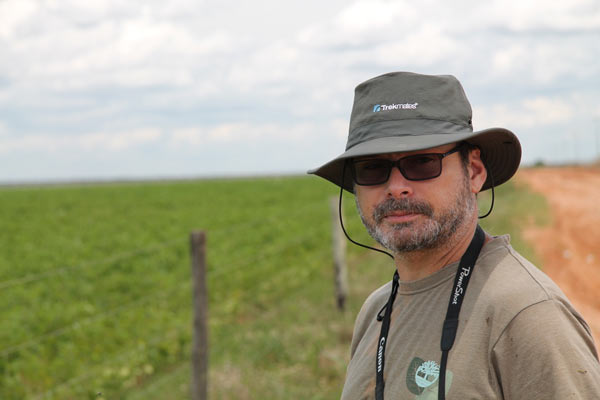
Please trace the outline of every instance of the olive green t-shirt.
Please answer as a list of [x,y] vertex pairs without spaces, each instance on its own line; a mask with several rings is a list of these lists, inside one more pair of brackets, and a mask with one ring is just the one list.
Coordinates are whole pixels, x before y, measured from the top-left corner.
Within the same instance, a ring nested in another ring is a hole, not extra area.
[[[446,377],[446,399],[562,399],[600,399],[600,365],[589,327],[558,287],[542,272],[522,257],[510,246],[508,236],[495,238],[484,245],[474,268],[461,310],[456,340],[449,354]],[[385,351],[385,399],[437,399],[441,332],[458,263],[454,263],[421,280],[401,283],[394,303],[390,328]],[[368,297],[356,320],[351,348],[351,357],[341,400],[374,399],[376,372],[376,353],[381,324],[375,317],[387,301],[392,287],[390,282],[377,290]]]

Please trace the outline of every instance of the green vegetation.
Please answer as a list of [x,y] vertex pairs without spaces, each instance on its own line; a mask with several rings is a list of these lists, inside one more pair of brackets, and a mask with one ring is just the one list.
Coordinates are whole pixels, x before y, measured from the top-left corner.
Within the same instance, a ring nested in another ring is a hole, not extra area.
[[[328,198],[338,193],[332,185],[312,177],[275,178],[9,188],[0,189],[0,310],[0,399],[188,399],[191,328],[191,289],[188,236],[193,229],[206,229],[208,238],[210,321],[210,398],[227,399],[298,398],[307,399],[338,399],[341,391],[354,318],[367,294],[390,278],[393,268],[388,258],[350,245],[348,259],[351,294],[346,312],[337,312],[334,303]],[[517,250],[532,255],[518,233],[525,222],[543,222],[545,206],[539,198],[508,183],[498,190],[494,212],[483,224],[491,233],[510,233]],[[352,196],[344,196],[348,229],[357,240],[371,242],[355,214]]]

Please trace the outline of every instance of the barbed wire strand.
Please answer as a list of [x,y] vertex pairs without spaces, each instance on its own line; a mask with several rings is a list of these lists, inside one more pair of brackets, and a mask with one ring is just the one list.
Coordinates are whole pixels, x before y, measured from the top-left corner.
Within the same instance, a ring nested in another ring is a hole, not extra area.
[[166,383],[170,382],[176,378],[179,378],[183,372],[189,372],[186,370],[190,369],[191,362],[187,361],[183,362],[173,370],[166,372],[160,377],[151,381],[150,383],[138,391],[135,391],[130,399],[133,400],[141,397],[146,395],[151,389],[154,391],[159,388],[163,387]]
[[[269,230],[265,234],[271,234],[284,230],[289,230],[289,225],[290,213],[286,213],[286,218],[282,218],[279,216],[272,217],[267,219],[262,218],[254,220],[249,224],[243,224],[249,227],[259,225],[269,224]],[[235,253],[240,244],[240,241],[235,241],[227,240],[220,242],[220,234],[215,234],[215,230],[205,230],[210,237],[211,243],[224,243],[227,245],[217,247],[213,245],[213,253],[217,251],[224,254]],[[300,210],[299,215],[303,215],[307,209],[314,208],[315,204],[310,206],[307,206]],[[220,231],[220,232],[227,233],[238,228],[234,227],[231,229],[227,228]],[[277,224],[270,223],[274,220],[278,220]],[[256,232],[252,232],[252,237],[257,236]],[[236,233],[239,233],[239,228]]]
[[226,263],[233,267],[219,269],[214,271],[209,271],[208,279],[212,279],[228,273],[233,273],[236,271],[249,265],[257,263],[275,255],[279,252],[285,251],[295,246],[305,242],[314,237],[314,234],[321,231],[318,229],[314,229],[303,235],[296,236],[293,240],[285,242],[283,245],[274,247],[272,249],[276,250],[275,254],[271,254],[266,252],[257,253],[255,257],[247,259],[242,262],[235,263],[235,262]]
[[[118,362],[122,362],[131,359],[133,354],[144,352],[148,347],[157,345],[157,344],[165,342],[165,338],[172,333],[167,331],[166,335],[164,332],[155,336],[146,342],[146,346],[141,351],[138,347],[124,353],[116,352],[111,355],[118,353],[118,356],[106,359],[98,366],[92,370],[60,383],[54,386],[50,389],[42,393],[38,393],[34,399],[40,399],[47,398],[63,388],[71,386],[76,383],[83,381],[95,374],[97,369],[109,365],[113,365]],[[186,324],[176,325],[177,329],[181,328],[184,329],[189,329],[191,325],[187,322]]]
[[[72,330],[89,324],[101,319],[108,318],[135,306],[144,303],[148,301],[166,297],[170,294],[183,289],[184,287],[191,288],[191,281],[186,281],[167,292],[163,292],[158,295],[151,294],[122,305],[110,309],[104,312],[97,313],[82,319],[79,319],[67,325],[31,339],[25,342],[0,350],[0,356],[8,355],[46,340],[62,336]],[[223,269],[208,273],[208,279],[215,279],[226,273],[232,273],[248,265],[257,263],[299,244],[308,241],[318,230],[309,231],[305,235],[297,236],[294,240],[286,242],[284,246],[278,246],[274,248],[274,254],[262,253],[253,259],[249,259],[245,263],[239,264],[232,264],[234,267]],[[264,280],[260,280],[263,287],[265,283]]]
[[174,293],[181,290],[191,290],[191,279],[179,285],[166,292],[161,292],[158,296],[154,293],[148,295],[130,302],[90,316],[82,319],[79,319],[67,325],[36,337],[20,344],[8,347],[0,351],[0,357],[27,348],[51,338],[59,337],[76,328],[79,328],[97,321],[117,314],[128,309],[133,308],[137,305],[143,304],[149,300],[153,300],[165,298]]
[[[268,310],[260,314],[260,320],[268,320],[277,317],[277,313],[276,310],[280,310],[281,306],[291,301],[295,301],[302,290],[306,288],[306,282],[299,280],[297,284],[288,286],[281,296],[267,298],[265,302],[276,303],[278,308]],[[227,343],[222,343],[218,344],[213,342],[210,346],[210,352],[220,352],[228,347]],[[211,326],[211,331],[213,330],[218,331],[223,324],[222,322]],[[332,305],[334,304],[333,295],[332,297]]]
[[[75,322],[71,324],[17,345],[4,349],[0,354],[8,359],[8,355],[15,351],[28,347],[52,337],[58,337],[76,327],[89,324],[94,321],[111,316],[152,299],[167,297],[165,293],[158,296],[149,295],[126,304]],[[146,252],[171,246],[178,243],[185,243],[181,239],[165,242],[119,254],[105,259],[88,262],[69,267],[62,267],[49,272],[32,276],[28,275],[21,278],[0,282],[0,289],[27,283],[63,273],[73,269],[117,261]],[[316,233],[322,230],[315,229],[307,234],[299,236],[281,246],[275,246],[271,249],[275,254],[261,253],[256,257],[243,263],[237,263],[235,268],[215,271],[208,278],[220,275],[262,260],[274,255],[279,251],[284,251],[311,238]],[[260,223],[266,223],[264,217],[242,224],[238,224],[221,229],[210,231],[213,235],[217,233],[225,233],[232,230],[238,229],[242,226],[251,226]],[[169,294],[186,286],[191,286],[189,281],[166,293]],[[294,289],[301,289],[302,285],[295,285]],[[302,208],[311,208],[315,206],[311,204]],[[279,219],[275,216],[266,220]],[[54,391],[59,385],[50,391]]]
[[241,223],[229,225],[225,225],[217,229],[211,229],[206,226],[206,230],[213,234],[229,233],[229,232],[257,225],[276,220],[289,220],[290,215],[303,214],[308,210],[313,209],[319,209],[325,203],[321,200],[303,204],[303,206],[285,210],[285,217],[275,214],[270,213],[267,217],[260,217]]
[[[37,397],[39,399],[48,397],[65,387],[70,386],[87,378],[94,374],[95,370],[90,372],[80,375],[56,386]],[[160,378],[159,383],[152,383],[149,388],[144,389],[142,393],[145,393],[152,388],[156,388],[156,385],[162,386],[166,382],[168,382],[177,377],[180,371],[186,365],[184,364],[177,369],[177,372],[170,373],[164,377]],[[304,282],[301,281],[297,284],[292,286],[285,291],[284,302],[286,303],[292,300],[297,293],[304,287]],[[126,358],[130,358],[131,355],[140,352],[137,348],[115,358],[110,359],[111,363],[117,361],[121,361]],[[150,346],[160,342],[152,339],[148,343]],[[170,291],[164,296],[155,296],[155,298],[162,297],[166,297],[174,291]],[[181,285],[175,289],[179,289],[186,285]],[[158,336],[163,339],[166,335],[162,335]],[[315,254],[311,254],[309,258],[313,258]],[[138,303],[146,299],[141,299],[135,303]],[[277,300],[271,299],[267,299],[272,302]],[[303,259],[309,257],[308,253]],[[108,364],[108,362],[104,362],[102,365]],[[211,346],[213,351],[215,346]],[[186,323],[185,328],[189,327]]]
[[[298,279],[292,279],[295,275],[293,270],[289,269],[281,273],[278,278],[282,279],[281,275],[289,274],[291,276],[289,280],[298,282],[298,284],[286,287],[285,291],[280,294],[283,296],[277,297],[271,297],[267,299],[267,302],[275,302],[279,305],[282,298],[288,299],[290,294],[298,292],[305,287],[306,282],[302,280]],[[257,280],[258,284],[253,287],[248,288],[244,288],[248,295],[240,297],[242,300],[247,298],[250,294],[250,292],[264,292],[264,288],[269,285],[269,279]],[[317,255],[325,255],[328,251],[327,249],[321,251],[322,254],[316,253],[304,254],[306,255],[298,260],[304,260],[309,258],[313,258]]]
[[[137,392],[134,394],[135,398],[148,392],[152,388],[156,389],[156,385],[161,386],[175,378],[180,374],[182,369],[188,365],[184,363],[177,368],[175,372],[167,373],[167,375],[159,378],[159,384],[152,383],[138,394]],[[289,301],[293,300],[294,296],[304,288],[304,282],[300,281],[300,283],[292,286],[285,292],[284,300],[285,304]],[[86,374],[83,374],[68,381],[60,384],[51,389],[52,393],[50,395],[55,392],[57,387],[69,386],[88,377],[95,372],[91,372]],[[223,346],[220,346],[211,345],[211,351],[216,351]],[[132,350],[124,355],[128,356],[137,352],[137,350]],[[122,357],[117,357],[117,360],[111,358],[110,362],[118,361],[122,361]],[[44,395],[37,398],[43,398],[48,396],[47,391]],[[155,344],[152,339],[148,344]],[[279,301],[276,299],[269,299],[269,301]],[[108,365],[107,361],[101,365]],[[167,335],[162,335],[159,337],[163,338]],[[184,327],[189,328],[188,323]]]
[[[106,258],[82,262],[75,265],[59,267],[45,272],[30,274],[17,278],[7,280],[0,282],[0,290],[7,289],[18,286],[47,279],[74,270],[82,270],[92,266],[106,264],[124,260],[142,254],[174,246],[174,245],[187,243],[187,236],[185,239],[181,238],[154,244],[146,247],[131,250]],[[257,218],[248,222],[227,226],[220,229],[206,229],[212,235],[217,235],[240,229],[241,228],[256,225],[281,218],[277,216],[271,216],[267,218]],[[299,211],[304,211],[312,208],[320,203],[314,202],[302,207]]]
[[[280,309],[281,304],[285,304],[289,301],[294,300],[297,295],[304,289],[306,288],[306,280],[297,279],[292,281],[297,283],[286,287],[285,291],[283,291],[277,296],[272,296],[266,299],[262,299],[257,303],[275,303],[278,305],[277,309]],[[227,345],[222,343],[219,345],[212,342],[210,349],[211,352],[218,352],[225,349]],[[273,318],[275,314],[273,309],[265,313],[261,313],[261,319],[268,318]],[[223,319],[219,322],[211,325],[211,331],[214,330],[218,331],[223,323]],[[315,259],[315,253],[307,254],[299,260],[311,258],[309,259]],[[325,249],[316,255],[324,255],[330,250]],[[247,296],[243,296],[240,300],[243,304]],[[332,304],[334,303],[333,296],[332,297]],[[253,300],[256,300],[255,296]]]
[[101,259],[88,261],[74,265],[56,268],[46,272],[26,275],[22,277],[8,280],[0,282],[0,290],[7,289],[12,287],[46,279],[74,270],[82,270],[92,266],[105,264],[125,260],[136,256],[165,248],[173,247],[174,245],[186,243],[182,238],[164,242],[152,245],[144,248],[140,248],[123,252],[113,256]]
[[[153,299],[163,298],[167,295],[179,290],[186,286],[191,287],[191,281],[186,281],[168,292],[163,292],[158,295],[152,294],[108,310],[104,312],[97,313],[82,319],[79,319],[65,326],[39,336],[17,345],[0,350],[0,356],[11,353],[29,347],[47,339],[52,338],[59,337],[75,328],[81,327],[101,319],[109,317],[140,304]],[[278,246],[273,249],[278,251],[274,254],[268,254],[262,253],[258,256],[242,264],[232,264],[236,267],[216,271],[208,274],[208,279],[213,279],[220,276],[225,273],[230,273],[236,270],[268,258],[277,254],[277,252],[285,251],[293,246],[304,242],[313,237],[314,231],[310,231],[306,234],[295,238],[294,240],[286,242],[284,246]]]

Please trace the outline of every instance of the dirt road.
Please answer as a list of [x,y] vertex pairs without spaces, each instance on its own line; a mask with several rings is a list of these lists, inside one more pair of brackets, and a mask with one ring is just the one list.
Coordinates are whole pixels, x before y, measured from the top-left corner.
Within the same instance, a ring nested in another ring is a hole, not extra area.
[[525,238],[533,244],[536,252],[543,263],[543,269],[561,288],[587,321],[593,331],[596,347],[600,349],[600,167],[569,167],[567,168],[538,168],[521,170],[517,175],[517,180],[528,184],[533,190],[542,194],[547,198],[552,216],[551,225],[541,228],[529,228],[524,232]]

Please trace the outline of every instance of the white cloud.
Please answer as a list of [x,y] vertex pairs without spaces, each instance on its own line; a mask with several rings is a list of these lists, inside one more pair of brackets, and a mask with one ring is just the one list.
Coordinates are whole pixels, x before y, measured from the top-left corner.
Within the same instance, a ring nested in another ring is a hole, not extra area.
[[463,54],[462,43],[455,38],[447,34],[439,24],[425,22],[417,28],[402,35],[402,40],[387,40],[374,48],[373,56],[377,64],[391,68],[398,68],[398,66],[409,64],[415,67],[426,67],[458,56]]
[[291,123],[262,123],[234,122],[219,124],[212,127],[190,127],[175,129],[168,134],[170,145],[174,146],[191,145],[198,146],[217,143],[230,144],[243,147],[245,143],[285,142],[290,144],[304,142],[318,144],[320,135],[325,132],[338,139],[345,139],[347,135],[348,124],[346,120],[335,119],[322,124],[309,122]]
[[[107,1],[74,2],[44,2],[32,11],[32,1],[15,2],[4,2],[10,23],[4,29],[11,32],[11,39],[1,43],[13,62],[0,64],[0,71],[5,70],[15,83],[62,91],[108,86],[133,87],[169,86],[191,91],[199,95],[214,95],[218,90],[251,92],[259,87],[273,97],[290,95],[297,88],[308,85],[319,89],[330,82],[331,75],[322,72],[340,70],[345,74],[366,64],[378,72],[400,69],[425,70],[439,64],[453,70],[456,63],[476,62],[491,65],[490,73],[498,79],[515,75],[545,83],[569,71],[584,71],[598,54],[583,54],[568,41],[546,43],[526,39],[499,46],[484,40],[486,29],[565,29],[598,28],[600,13],[590,1],[554,3],[497,1],[483,5],[478,2],[449,3],[396,1],[358,1],[349,4],[330,20],[307,25],[294,36],[276,36],[270,41],[252,43],[252,35],[240,35],[224,28],[202,31],[196,19],[184,19],[185,12],[191,15],[211,14],[208,5],[192,6],[193,2],[179,1],[175,4]],[[356,83],[354,75],[343,81]]]
[[357,36],[377,30],[397,22],[399,17],[406,22],[413,20],[412,18],[416,16],[416,11],[410,2],[395,2],[378,0],[376,1],[359,1],[350,4],[340,12],[334,20],[334,24],[343,34]]
[[[124,153],[154,144],[154,155],[166,146],[173,150],[186,147],[227,151],[233,146],[261,146],[269,148],[261,163],[294,145],[326,140],[328,144],[345,142],[354,86],[364,80],[392,70],[454,74],[464,83],[475,110],[475,124],[483,126],[512,125],[532,131],[543,126],[548,135],[559,134],[557,127],[598,118],[600,69],[597,37],[600,30],[600,7],[596,0],[575,0],[566,2],[458,0],[454,2],[391,0],[282,3],[276,0],[200,2],[189,0],[158,1],[77,0],[0,0],[0,118],[4,123],[0,146],[18,151],[51,149],[57,155],[77,149]],[[342,146],[329,150],[337,155]],[[48,132],[81,132],[74,134]]]
[[36,4],[31,0],[23,0],[16,2],[7,2],[9,1],[0,2],[0,38],[12,36],[19,26],[29,19],[36,11]]
[[556,125],[560,126],[576,120],[578,125],[583,122],[591,123],[594,118],[600,117],[600,109],[592,96],[572,93],[566,96],[539,96],[528,98],[512,103],[496,103],[489,105],[477,105],[473,106],[474,124],[477,129],[481,129],[494,126],[508,126],[516,128],[541,128]]
[[[194,80],[194,70],[211,58],[234,51],[230,35],[224,31],[214,31],[199,35],[193,24],[179,24],[177,20],[164,20],[148,11],[149,6],[123,7],[100,1],[86,2],[84,6],[62,2],[45,2],[34,9],[28,1],[29,7],[12,5],[21,3],[12,1],[4,4],[8,12],[10,24],[5,25],[0,40],[4,52],[9,55],[10,62],[0,62],[0,70],[13,79],[17,85],[21,82],[35,85],[40,89],[64,90],[79,89],[101,85],[134,86],[163,85],[190,85]],[[26,8],[27,12],[17,11]]]
[[582,51],[581,47],[574,45],[574,40],[566,40],[558,39],[553,43],[547,43],[543,41],[533,41],[529,37],[518,42],[510,44],[493,52],[492,59],[491,79],[510,79],[514,82],[532,82],[544,85],[551,85],[558,79],[579,79],[597,75],[600,70],[594,61],[600,54],[600,50]]
[[47,152],[68,151],[108,151],[113,152],[126,150],[133,147],[154,142],[156,142],[161,136],[161,131],[153,128],[146,128],[120,132],[96,132],[84,134],[71,135],[57,134],[41,134],[25,135],[17,137],[11,137],[7,135],[0,135],[0,152],[27,151],[43,151]]
[[594,0],[578,0],[549,2],[541,0],[531,1],[505,1],[497,0],[491,3],[481,3],[480,11],[486,15],[485,22],[492,22],[517,31],[528,31],[542,29],[553,29],[558,31],[589,29],[598,29],[600,25],[600,8],[598,2]]
[[[600,55],[600,49],[594,45],[596,38],[591,38],[576,22],[584,18],[583,27],[599,30],[600,10],[591,8],[591,1],[564,2],[559,5],[535,2],[535,7],[523,5],[521,1],[484,3],[463,1],[458,3],[391,1],[360,1],[349,4],[330,21],[308,25],[293,38],[279,41],[258,50],[244,63],[233,67],[230,80],[246,92],[265,87],[281,89],[268,93],[277,96],[288,95],[294,88],[309,87],[314,92],[329,86],[335,88],[328,100],[333,103],[342,91],[371,76],[392,70],[409,70],[436,73],[454,73],[461,79],[470,78],[467,73],[474,72],[478,75],[472,78],[482,82],[504,84],[508,81],[521,84],[551,85],[558,79],[572,78],[583,79],[598,75],[600,67],[595,61]],[[545,18],[547,9],[555,18]],[[491,10],[501,10],[500,17]],[[578,32],[564,32],[568,28]],[[591,9],[582,12],[586,6]]]
[[99,148],[104,148],[113,151],[120,151],[132,147],[157,141],[160,137],[162,133],[158,130],[153,128],[148,128],[118,133],[107,133],[103,132],[99,133],[94,133],[82,136],[78,142],[84,150],[89,150]]

